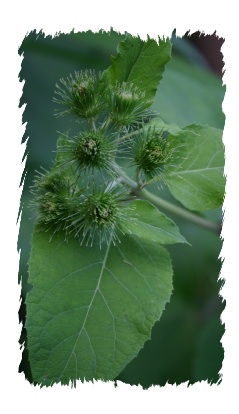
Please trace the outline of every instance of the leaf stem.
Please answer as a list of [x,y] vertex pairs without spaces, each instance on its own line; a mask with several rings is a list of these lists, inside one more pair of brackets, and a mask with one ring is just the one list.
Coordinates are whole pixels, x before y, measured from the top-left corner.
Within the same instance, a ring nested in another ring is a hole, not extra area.
[[220,224],[212,222],[203,217],[184,208],[177,206],[166,200],[159,197],[145,189],[140,188],[140,185],[129,177],[119,166],[118,164],[114,164],[113,167],[114,171],[118,174],[122,181],[132,189],[132,194],[133,194],[150,202],[154,205],[160,209],[163,209],[171,213],[190,221],[195,224],[214,232],[220,235],[220,231],[221,229]]
[[139,188],[139,186],[136,181],[132,180],[120,167],[117,163],[114,163],[112,166],[113,169],[116,173],[121,179],[123,182],[134,190],[138,190]]
[[162,208],[171,213],[177,215],[198,225],[216,233],[220,235],[220,226],[216,223],[210,221],[205,218],[194,213],[179,206],[177,206],[168,201],[157,196],[145,189],[142,189],[138,191],[133,190],[135,194],[149,201],[153,204],[159,208]]

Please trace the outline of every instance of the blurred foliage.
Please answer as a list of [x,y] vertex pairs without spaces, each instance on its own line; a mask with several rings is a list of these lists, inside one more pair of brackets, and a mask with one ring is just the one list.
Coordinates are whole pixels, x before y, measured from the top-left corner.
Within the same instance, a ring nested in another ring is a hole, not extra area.
[[[132,384],[140,384],[147,389],[151,384],[180,383],[186,381],[192,383],[203,380],[218,382],[223,358],[223,350],[220,341],[224,331],[220,318],[224,305],[219,293],[222,282],[219,278],[221,263],[219,259],[222,242],[219,236],[172,216],[191,246],[177,244],[169,247],[174,268],[174,293],[161,318],[152,331],[152,339],[148,341],[138,355],[117,378],[121,381]],[[64,132],[68,129],[69,119],[55,117],[52,99],[56,82],[77,70],[86,69],[105,70],[110,64],[110,55],[116,55],[117,45],[124,36],[112,31],[108,33],[100,32],[96,34],[89,32],[61,34],[53,38],[40,33],[32,32],[25,37],[18,51],[23,56],[20,80],[25,82],[20,105],[27,104],[23,117],[26,128],[23,142],[27,141],[24,186],[21,202],[22,212],[18,246],[21,251],[19,274],[22,284],[22,305],[20,311],[20,320],[24,321],[25,310],[24,299],[29,287],[27,283],[27,266],[30,250],[30,242],[34,224],[33,212],[28,207],[31,196],[29,188],[32,184],[34,174],[41,166],[47,169],[51,167],[55,155],[56,141],[59,135],[57,131]],[[223,129],[225,120],[222,111],[222,102],[225,91],[221,79],[211,72],[206,61],[197,49],[193,47],[188,38],[173,38],[173,53],[171,61],[166,67],[163,79],[157,93],[153,109],[159,112],[165,122],[173,122],[182,127],[193,122],[205,124]],[[204,215],[214,221],[221,219],[221,209],[206,211]],[[26,350],[19,370],[24,370],[27,378],[31,380]],[[166,190],[161,190],[161,196],[178,204]],[[24,329],[21,342],[26,340]],[[77,126],[72,122],[72,131]]]

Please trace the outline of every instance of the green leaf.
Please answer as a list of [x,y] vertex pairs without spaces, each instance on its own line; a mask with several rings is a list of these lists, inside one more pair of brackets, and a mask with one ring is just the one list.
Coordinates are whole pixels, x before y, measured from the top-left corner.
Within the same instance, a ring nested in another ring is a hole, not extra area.
[[167,132],[173,135],[177,135],[183,130],[179,126],[173,123],[167,123],[162,120],[163,119],[158,118],[154,118],[144,127],[147,128],[149,127],[154,129],[159,132],[164,131],[162,132]]
[[159,83],[163,76],[164,69],[166,64],[170,59],[171,55],[171,43],[169,39],[165,40],[159,39],[159,43],[149,37],[147,41],[140,40],[140,38],[127,35],[126,39],[119,43],[117,56],[111,58],[112,64],[107,70],[108,79],[111,84],[115,84],[117,82],[127,82],[132,83],[136,86],[145,91],[147,99],[153,100]]
[[173,122],[181,127],[195,123],[200,124],[209,125],[218,128],[224,128],[225,116],[222,111],[222,104],[225,92],[225,85],[222,87],[222,80],[210,71],[195,66],[186,61],[179,58],[175,53],[170,61],[167,65],[163,78],[157,91],[152,109],[158,113],[162,119],[169,123]]
[[67,145],[68,141],[68,131],[65,133],[60,135],[57,140],[57,150],[55,159],[54,164],[55,165],[57,165],[63,158],[64,160],[64,150],[62,153],[61,149],[65,147]]
[[34,382],[47,386],[57,382],[64,384],[75,383],[77,379],[89,381],[94,379],[113,380],[137,354],[150,335],[152,326],[160,317],[165,305],[169,300],[172,290],[172,267],[168,252],[161,245],[125,235],[119,245],[108,244],[101,249],[97,246],[89,247],[80,246],[79,240],[73,238],[65,243],[63,234],[58,234],[49,243],[49,234],[41,231],[37,227],[33,233],[32,248],[29,265],[29,283],[34,286],[27,296],[27,315],[26,326],[28,337],[29,358]]
[[173,162],[174,165],[168,169],[172,174],[167,177],[167,185],[173,196],[189,209],[198,211],[216,208],[222,205],[224,196],[225,187],[224,164],[224,148],[222,140],[222,131],[211,127],[193,124],[185,127],[181,132],[174,136],[169,136],[169,141],[175,150],[175,156]]
[[172,220],[171,220],[150,203],[146,201],[140,200],[136,200],[129,204],[132,209],[127,212],[128,220],[123,222],[123,228],[124,232],[135,235],[141,238],[155,242],[163,244],[171,244],[180,242],[187,243],[186,239],[181,235],[178,228]]
[[57,140],[57,148],[56,155],[52,169],[52,171],[57,171],[64,170],[72,184],[75,183],[75,170],[69,162],[64,161],[64,157],[66,160],[66,152],[65,148],[68,144],[68,137],[69,131],[64,132],[66,133],[61,133]]

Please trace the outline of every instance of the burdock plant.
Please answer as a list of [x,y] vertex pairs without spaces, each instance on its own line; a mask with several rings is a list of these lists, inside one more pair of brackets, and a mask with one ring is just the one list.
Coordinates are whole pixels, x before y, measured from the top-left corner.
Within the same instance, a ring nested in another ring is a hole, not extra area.
[[[223,174],[224,156],[221,130],[194,123],[183,128],[166,123],[150,108],[163,75],[165,67],[171,56],[171,43],[169,39],[145,40],[127,35],[124,41],[119,44],[117,56],[112,59],[112,65],[100,74],[92,70],[78,71],[57,83],[54,101],[58,106],[57,114],[62,116],[73,115],[79,130],[73,137],[70,131],[61,133],[58,140],[55,162],[51,170],[37,176],[33,186],[33,204],[36,215],[36,224],[32,239],[29,267],[29,283],[33,286],[26,299],[27,314],[26,323],[28,352],[33,381],[41,385],[66,384],[97,379],[113,380],[137,354],[151,334],[152,326],[160,317],[171,295],[173,270],[169,254],[163,244],[188,243],[174,222],[160,210],[163,209],[215,232],[219,233],[220,223],[209,222],[200,212],[222,206],[225,181]],[[167,187],[174,197],[182,203],[183,208],[159,197],[162,186]],[[158,182],[157,191],[151,192],[151,182]]]

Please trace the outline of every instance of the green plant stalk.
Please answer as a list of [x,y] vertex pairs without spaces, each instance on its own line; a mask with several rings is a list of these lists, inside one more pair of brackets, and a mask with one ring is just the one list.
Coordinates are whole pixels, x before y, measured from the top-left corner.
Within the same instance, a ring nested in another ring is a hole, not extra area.
[[88,125],[89,129],[91,129],[95,131],[96,131],[96,127],[95,122],[93,118],[89,118],[88,121]]
[[133,193],[147,200],[159,208],[162,208],[166,210],[170,213],[175,214],[198,225],[216,233],[220,235],[220,226],[216,223],[210,221],[205,218],[194,213],[179,206],[177,206],[151,193],[147,189],[137,190]]
[[133,180],[124,173],[118,165],[114,163],[113,167],[114,171],[118,174],[123,182],[127,185],[132,188],[132,194],[133,194],[150,202],[160,209],[162,208],[170,213],[174,214],[187,220],[193,223],[216,233],[216,234],[220,234],[221,226],[217,223],[211,222],[211,221],[179,206],[177,206],[168,201],[165,200],[157,196],[145,189],[140,188],[139,184]]

